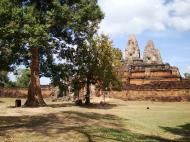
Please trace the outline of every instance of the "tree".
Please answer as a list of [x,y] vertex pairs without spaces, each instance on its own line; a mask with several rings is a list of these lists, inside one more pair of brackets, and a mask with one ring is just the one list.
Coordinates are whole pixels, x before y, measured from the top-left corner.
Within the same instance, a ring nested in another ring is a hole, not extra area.
[[113,90],[121,91],[122,89],[122,83],[121,79],[117,74],[118,68],[119,70],[122,66],[122,61],[121,63],[122,57],[122,52],[121,50],[117,48],[113,48],[113,59],[114,73],[115,74],[113,79],[111,81],[111,85]]
[[16,72],[18,72],[17,78],[15,84],[16,87],[28,87],[30,79],[31,74],[30,73],[30,69],[26,68],[27,69],[20,69]]
[[83,86],[84,88],[84,82],[83,84],[79,78],[78,77],[80,76],[77,75],[75,76],[73,77],[75,78],[73,78],[71,83],[74,94],[74,100],[77,102],[79,99],[79,95],[80,91],[82,88]]
[[0,87],[4,87],[8,85],[6,84],[9,84],[8,72],[4,71],[0,71]]
[[[25,106],[42,106],[46,105],[43,99],[40,86],[40,76],[44,76],[49,77],[55,82],[59,82],[63,79],[65,79],[65,73],[61,73],[65,71],[65,63],[57,63],[55,58],[61,61],[64,59],[68,61],[72,60],[72,53],[74,50],[73,46],[86,39],[88,34],[88,25],[93,24],[96,29],[98,24],[103,17],[103,15],[97,3],[97,0],[27,0],[1,0],[0,3],[0,50],[0,59],[1,63],[3,62],[2,58],[4,58],[6,62],[2,65],[0,67],[4,69],[14,69],[13,65],[17,65],[22,64],[30,68],[31,72],[31,76],[28,89],[28,94]],[[58,67],[62,67],[58,71],[56,70]]]
[[117,69],[121,67],[122,66],[121,61],[122,57],[122,53],[120,49],[116,48],[113,47],[112,41],[110,41],[108,37],[104,35],[101,35],[102,42],[101,40],[100,44],[101,43],[99,48],[103,50],[100,50],[102,61],[101,70],[104,72],[100,72],[100,77],[99,82],[101,79],[100,89],[105,90],[110,90],[112,88],[118,90],[121,88],[121,81],[117,74]]
[[121,63],[122,57],[122,51],[121,50],[117,48],[113,48],[112,50],[113,54],[113,59],[114,57],[113,63],[115,68],[117,68],[117,69],[122,67],[122,61]]
[[113,51],[115,51],[113,47],[112,43],[107,36],[103,35],[99,35],[101,36],[93,36],[90,40],[90,38],[85,41],[86,42],[81,43],[80,48],[77,48],[77,53],[75,57],[75,61],[74,63],[76,67],[76,75],[79,80],[78,82],[81,82],[82,84],[86,84],[85,104],[90,104],[90,84],[94,84],[99,83],[99,86],[104,89],[109,86],[111,81],[115,79],[116,79],[116,75],[113,64],[114,56],[116,56]]

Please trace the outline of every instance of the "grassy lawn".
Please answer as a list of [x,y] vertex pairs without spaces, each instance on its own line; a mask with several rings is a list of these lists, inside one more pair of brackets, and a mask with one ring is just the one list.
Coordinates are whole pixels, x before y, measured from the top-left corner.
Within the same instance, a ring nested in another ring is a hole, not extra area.
[[[175,141],[190,141],[190,103],[188,102],[167,103],[155,102],[133,102],[123,101],[116,99],[107,99],[108,104],[105,106],[98,105],[100,98],[94,98],[92,101],[98,104],[88,107],[89,108],[76,106],[71,102],[51,102],[50,100],[46,100],[48,107],[32,108],[13,108],[15,99],[9,98],[0,98],[0,141],[3,142],[65,142],[114,142],[118,141],[129,142],[144,142],[148,141],[152,142]],[[23,99],[21,103],[25,103]]]

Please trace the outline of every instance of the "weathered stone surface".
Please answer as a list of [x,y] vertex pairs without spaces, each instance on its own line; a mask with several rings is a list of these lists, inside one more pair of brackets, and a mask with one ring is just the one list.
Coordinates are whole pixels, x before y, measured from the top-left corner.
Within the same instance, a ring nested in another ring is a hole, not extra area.
[[130,35],[128,40],[128,44],[126,49],[125,52],[125,58],[128,63],[134,60],[136,60],[140,59],[140,52],[137,40],[136,39],[135,35]]
[[158,49],[155,49],[154,44],[152,40],[149,40],[146,47],[145,47],[143,59],[144,63],[149,64],[155,63],[156,64],[162,64],[163,63],[161,57],[160,53]]
[[[149,84],[149,87],[156,82],[162,82],[164,83],[160,85],[162,86],[171,88],[170,85],[166,85],[164,82],[169,82],[173,83],[182,81],[182,78],[177,67],[173,67],[168,64],[164,64],[162,61],[161,56],[159,50],[154,47],[154,44],[152,40],[149,40],[146,47],[144,51],[144,54],[143,61],[140,57],[140,52],[139,48],[138,43],[135,36],[131,35],[130,37],[129,35],[128,45],[126,49],[125,56],[126,61],[123,62],[123,66],[119,71],[118,69],[118,73],[120,76],[124,87],[132,85],[138,85],[134,88],[139,88],[137,86],[148,84]],[[155,90],[159,86],[153,85],[153,89],[155,86]]]
[[186,88],[180,89],[176,89],[178,88],[172,89],[154,89],[156,88],[150,89],[135,89],[138,87],[134,87],[136,88],[123,91],[125,90],[119,92],[119,91],[112,92],[111,98],[112,97],[125,100],[131,100],[140,101],[144,100],[157,101],[176,101],[174,102],[183,101],[190,101],[190,89],[184,89]]
[[[22,98],[26,98],[27,96],[28,88],[1,88],[0,86],[0,97],[13,97]],[[53,91],[51,87],[47,86],[46,87],[42,87],[42,92],[43,98],[52,97],[52,95]]]
[[163,63],[159,50],[154,47],[153,41],[148,41],[146,48],[145,46],[143,61],[140,57],[140,52],[137,41],[135,36],[130,36],[128,41],[128,45],[126,49],[125,56],[126,60],[122,62],[123,66],[118,70],[118,74],[121,78],[123,85],[123,90],[119,92],[113,92],[111,96],[117,98],[127,100],[141,100],[162,101],[190,101],[190,81],[183,79],[180,74],[178,68],[167,63]]

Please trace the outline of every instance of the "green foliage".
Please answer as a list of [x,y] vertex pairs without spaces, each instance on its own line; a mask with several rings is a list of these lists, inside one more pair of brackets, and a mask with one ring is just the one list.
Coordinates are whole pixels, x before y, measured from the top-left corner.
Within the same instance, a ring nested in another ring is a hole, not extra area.
[[4,71],[0,71],[0,87],[5,87],[8,83],[9,81],[8,76],[8,72]]
[[97,76],[100,76],[96,78],[101,82],[100,85],[103,90],[107,89],[111,89],[113,86],[115,90],[117,88],[119,91],[121,87],[121,85],[120,80],[117,75],[116,72],[116,68],[120,66],[120,62],[122,57],[122,54],[120,50],[116,48],[114,48],[112,42],[107,36],[103,35],[102,35],[96,39],[97,45],[98,55],[97,57],[99,61],[99,65],[97,68]]
[[9,81],[8,72],[6,71],[0,71],[0,87],[15,87],[15,82],[12,82],[10,79]]
[[120,59],[120,54],[117,49],[113,48],[112,42],[108,37],[104,35],[99,35],[101,36],[95,36],[80,45],[80,48],[77,48],[77,53],[75,57],[76,75],[80,81],[80,82],[84,84],[88,82],[88,81],[92,84],[97,84],[97,87],[104,89],[110,87],[110,83],[114,82],[114,86],[115,85],[117,81],[118,89],[119,87],[118,78],[115,71],[115,62],[114,62],[116,57]]
[[121,50],[117,48],[113,48],[112,53],[113,51],[112,55],[113,53],[113,61],[114,71],[114,75],[111,81],[112,89],[114,90],[121,91],[122,89],[122,83],[121,79],[117,74],[117,70],[121,68],[122,66],[122,61],[121,63],[122,57],[122,52]]
[[121,91],[122,89],[122,81],[121,80],[117,75],[115,80],[114,78],[111,82],[112,88],[112,89],[117,91]]
[[[29,68],[31,61],[31,48],[38,48],[40,52],[40,76],[50,77],[55,84],[62,84],[63,80],[67,80],[68,76],[72,75],[72,66],[68,63],[72,62],[75,50],[74,46],[79,44],[88,38],[90,28],[93,33],[97,32],[98,25],[103,17],[103,14],[100,9],[97,3],[97,0],[42,0],[38,1],[34,0],[1,0],[0,3],[0,61],[0,70],[14,70],[16,65],[22,64]],[[66,62],[61,62],[66,59]]]
[[31,74],[30,69],[26,68],[27,69],[20,69],[18,70],[17,81],[16,79],[15,86],[18,87],[28,87],[29,82],[30,80],[30,76]]
[[187,79],[190,79],[190,73],[184,73],[184,77]]
[[122,51],[121,50],[117,48],[113,48],[112,53],[113,51],[113,57],[114,59],[113,63],[115,68],[120,68],[122,65],[122,61],[121,63],[122,57]]

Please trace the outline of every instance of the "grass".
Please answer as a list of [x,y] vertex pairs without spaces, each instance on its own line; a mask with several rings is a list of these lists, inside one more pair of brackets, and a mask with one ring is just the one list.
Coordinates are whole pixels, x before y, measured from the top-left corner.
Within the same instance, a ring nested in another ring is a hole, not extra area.
[[[87,108],[75,106],[72,102],[51,102],[50,100],[46,100],[48,107],[30,108],[13,108],[15,99],[11,98],[0,98],[0,141],[5,142],[57,142],[61,141],[70,142],[137,142],[145,142],[180,141],[190,141],[190,102],[173,102],[169,103],[155,102],[145,102],[123,101],[116,99],[107,99],[108,105],[104,106],[97,105],[93,105]],[[95,98],[93,103],[101,101],[99,99]],[[23,99],[21,103],[25,103]]]

